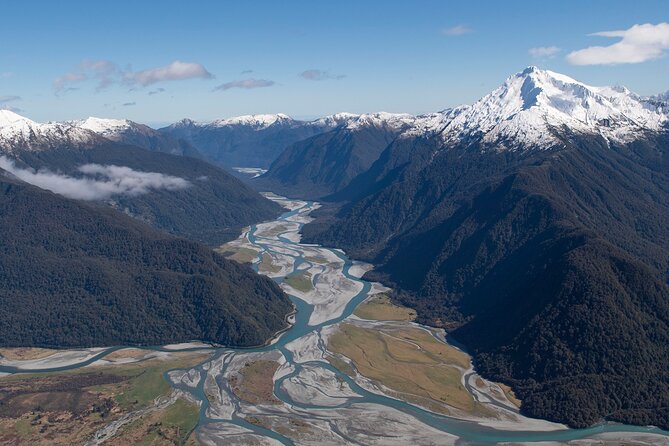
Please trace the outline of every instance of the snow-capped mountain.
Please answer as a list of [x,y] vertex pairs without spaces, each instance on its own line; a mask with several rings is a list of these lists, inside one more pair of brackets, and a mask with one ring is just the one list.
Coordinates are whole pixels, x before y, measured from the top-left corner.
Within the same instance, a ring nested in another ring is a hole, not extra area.
[[77,121],[70,121],[70,124],[93,131],[106,137],[111,138],[133,127],[138,125],[127,119],[113,119],[105,118],[89,117],[85,119]]
[[186,142],[173,138],[147,126],[125,119],[110,119],[104,118],[90,117],[83,120],[67,122],[71,125],[94,132],[112,141],[144,148],[148,150],[180,155],[191,156],[200,156],[197,150],[193,146]]
[[322,132],[322,128],[312,125],[307,122],[296,120],[284,114],[269,114],[247,115],[215,120],[211,122],[197,122],[190,119],[185,119],[159,130],[162,134],[186,141],[195,147],[211,162],[228,168],[241,167],[259,167],[266,168],[279,154],[286,147],[295,142]]
[[296,120],[285,114],[269,114],[247,115],[215,120],[211,122],[197,122],[187,118],[160,130],[164,134],[188,141],[200,150],[209,161],[229,168],[242,167],[258,167],[267,168],[285,148],[301,140],[336,129],[345,128],[352,130],[364,128],[377,128],[397,132],[406,130],[413,125],[416,117],[406,114],[398,114],[382,112],[366,114],[356,114],[342,112],[310,121]]
[[345,127],[352,130],[365,127],[385,127],[394,130],[403,130],[412,126],[417,118],[409,114],[403,114],[383,112],[364,114],[356,114],[343,112],[324,117],[310,122],[310,125],[331,129],[341,127]]
[[285,125],[300,124],[304,121],[298,121],[283,113],[276,114],[266,114],[244,115],[218,119],[208,122],[201,122],[185,118],[163,129],[165,132],[169,129],[174,130],[178,129],[201,128],[243,127],[259,131],[267,128],[273,125]]
[[311,199],[321,198],[337,192],[348,186],[355,177],[368,170],[390,143],[403,131],[411,128],[417,119],[411,115],[381,112],[369,114],[338,113],[310,122],[308,125],[322,129],[321,133],[297,142],[287,147],[272,164],[266,174],[255,180],[258,185],[280,193],[294,194],[299,193]]
[[68,123],[38,123],[8,110],[0,110],[0,151],[11,153],[24,150],[33,151],[39,151],[58,146],[66,146],[74,148],[82,148],[101,141],[101,137],[94,132]]
[[275,124],[292,124],[296,120],[285,114],[279,113],[277,114],[267,114],[245,115],[223,119],[215,120],[209,125],[217,127],[232,126],[248,126],[257,129],[263,129]]
[[[456,143],[468,138],[479,138],[484,145],[494,145],[498,148],[514,148],[519,144],[543,147],[549,147],[559,142],[554,132],[564,126],[575,132],[600,134],[613,140],[624,141],[635,138],[639,131],[661,129],[668,119],[666,104],[645,99],[622,87],[595,87],[584,84],[564,75],[534,67],[530,67],[508,78],[504,84],[469,107],[461,107],[455,115],[449,109],[446,116],[433,118],[446,143]],[[424,130],[436,130],[428,125]]]

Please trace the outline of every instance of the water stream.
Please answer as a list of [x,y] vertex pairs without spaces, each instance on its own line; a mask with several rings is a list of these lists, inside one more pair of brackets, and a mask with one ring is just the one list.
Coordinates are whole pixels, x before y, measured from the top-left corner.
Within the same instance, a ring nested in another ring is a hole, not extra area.
[[[304,270],[305,264],[311,262],[305,258],[305,251],[313,252],[317,250],[331,257],[335,256],[344,264],[340,274],[362,287],[346,304],[342,312],[323,322],[308,324],[315,307],[294,295],[289,296],[297,310],[292,327],[283,333],[270,345],[248,349],[212,348],[214,355],[194,368],[200,376],[198,384],[194,387],[179,383],[175,384],[166,373],[165,378],[176,388],[189,394],[201,403],[198,432],[218,426],[238,426],[259,436],[271,439],[285,445],[293,445],[295,441],[282,434],[246,421],[242,416],[241,402],[234,395],[223,376],[233,356],[257,353],[280,352],[291,371],[274,381],[274,394],[286,407],[290,408],[292,417],[297,412],[304,414],[306,420],[318,418],[320,413],[354,407],[363,403],[381,406],[399,411],[434,429],[459,437],[458,444],[479,445],[489,445],[501,442],[519,442],[528,443],[546,441],[565,442],[607,432],[652,433],[666,436],[669,444],[669,433],[656,428],[606,423],[586,429],[565,429],[550,431],[510,430],[487,427],[475,422],[458,419],[434,413],[405,401],[372,392],[362,387],[352,378],[327,362],[310,360],[298,362],[287,345],[296,340],[338,323],[349,317],[357,306],[369,295],[372,284],[356,277],[350,270],[355,263],[339,250],[304,244],[291,240],[285,233],[272,238],[258,236],[258,225],[253,225],[246,236],[249,243],[262,253],[289,255],[293,258],[292,269],[286,276]],[[319,368],[335,375],[339,381],[345,383],[357,396],[344,397],[340,405],[319,406],[315,403],[296,402],[285,389],[284,383],[300,374],[305,367]],[[207,394],[206,379],[215,361],[223,361],[222,368],[209,378],[214,379],[219,389],[228,394],[234,406],[233,416],[225,419],[209,416],[211,403]],[[276,227],[283,225],[294,227],[296,223],[294,216],[307,216],[317,205],[312,202],[301,202],[300,206],[282,215],[274,222]],[[111,347],[78,364],[38,370],[42,372],[57,372],[86,366],[123,347]],[[0,366],[0,372],[11,373],[23,373],[37,371],[5,366]],[[346,435],[331,423],[330,428],[341,438],[348,442]],[[147,349],[166,350],[162,347],[141,347]],[[280,416],[288,413],[277,410],[274,415]],[[316,284],[320,278],[316,274],[312,279]],[[274,279],[279,283],[284,280],[282,276]],[[298,221],[297,225],[301,229],[303,222]],[[258,271],[258,262],[253,266]]]

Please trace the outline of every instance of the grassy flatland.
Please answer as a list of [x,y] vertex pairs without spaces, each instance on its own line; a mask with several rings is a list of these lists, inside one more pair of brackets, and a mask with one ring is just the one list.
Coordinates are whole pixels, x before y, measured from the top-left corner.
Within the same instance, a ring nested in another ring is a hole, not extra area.
[[241,399],[253,404],[278,404],[281,402],[274,396],[273,377],[279,366],[278,362],[266,360],[258,360],[246,363],[244,367],[240,370],[238,375],[233,376],[229,381],[233,392]]
[[53,349],[35,348],[22,348],[0,348],[0,356],[12,360],[32,360],[45,358],[52,355],[59,351]]
[[400,306],[394,304],[386,294],[380,294],[370,298],[362,303],[355,309],[354,314],[362,319],[371,320],[406,321],[413,321],[416,317],[416,312],[412,309]]
[[289,230],[290,229],[286,226],[281,224],[279,224],[262,233],[262,236],[267,237],[274,237],[285,232]]
[[[139,363],[111,366],[87,367],[65,372],[51,373],[17,374],[0,378],[0,444],[68,445],[82,444],[97,430],[128,412],[150,405],[156,397],[169,394],[171,389],[163,376],[164,372],[173,368],[189,367],[206,359],[210,354],[199,352],[176,353],[168,360],[150,360]],[[180,425],[179,433],[185,429],[186,425]]]
[[281,271],[281,267],[278,266],[273,263],[273,259],[271,255],[266,252],[262,254],[261,261],[259,265],[259,272],[264,273],[277,273]]
[[504,393],[507,399],[517,407],[520,408],[522,404],[522,401],[516,397],[515,393],[513,391],[510,386],[500,383],[498,384]]
[[230,260],[233,260],[239,263],[250,263],[257,257],[258,253],[251,249],[227,244],[215,249],[215,250]]
[[340,371],[350,376],[351,376],[356,372],[351,365],[338,357],[333,355],[327,355],[326,359],[332,366],[336,368]]
[[105,373],[120,374],[132,377],[129,380],[113,390],[115,400],[122,408],[134,410],[152,404],[156,398],[168,395],[171,391],[171,387],[164,377],[164,373],[171,369],[189,367],[205,360],[212,353],[196,352],[176,353],[173,360],[151,360],[139,363],[107,367],[103,369]]
[[183,445],[187,442],[194,444],[194,439],[192,433],[198,423],[199,409],[197,405],[187,401],[180,399],[173,404],[162,410],[151,413],[130,424],[111,440],[111,443],[144,446]]
[[387,334],[374,329],[361,328],[350,324],[342,324],[338,332],[330,337],[328,349],[351,359],[360,373],[369,378],[376,380],[395,391],[449,405],[470,413],[483,413],[487,410],[474,400],[461,383],[462,372],[456,367],[468,368],[470,363],[467,355],[437,340],[424,330],[409,328],[398,330]]
[[319,264],[325,264],[329,263],[328,259],[324,257],[318,256],[306,256],[305,259],[306,261]]
[[308,292],[313,289],[312,276],[309,272],[305,271],[301,271],[297,273],[286,277],[285,283],[297,290],[303,292]]
[[[257,415],[252,415],[245,418],[248,422],[261,427],[272,430],[280,434],[290,438],[302,434],[302,435],[312,431],[312,426],[309,424],[296,417],[287,417],[285,418],[281,417],[281,424],[274,424],[276,417]],[[283,421],[287,419],[287,423]]]

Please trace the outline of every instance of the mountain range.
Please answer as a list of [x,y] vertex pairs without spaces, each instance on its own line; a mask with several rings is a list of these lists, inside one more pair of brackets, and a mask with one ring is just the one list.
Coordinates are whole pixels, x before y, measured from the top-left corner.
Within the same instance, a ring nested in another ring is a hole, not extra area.
[[7,347],[39,346],[57,348],[126,345],[156,345],[197,340],[227,345],[250,346],[261,344],[286,325],[284,317],[292,308],[290,301],[274,283],[194,242],[168,235],[108,207],[66,198],[19,181],[0,169],[0,224],[3,229],[0,235],[0,269],[3,285],[0,290],[0,345]]
[[208,123],[200,123],[187,119],[161,129],[160,133],[188,142],[197,148],[208,161],[216,165],[229,168],[238,167],[257,167],[266,168],[281,152],[288,145],[321,132],[323,127],[313,123],[295,120],[283,114],[273,115],[251,115],[218,120]]
[[[174,140],[144,126],[123,121],[120,127],[115,125],[118,121],[91,119],[76,122],[40,124],[6,110],[0,113],[0,154],[15,164],[13,173],[23,174],[23,178],[54,191],[54,186],[66,194],[68,184],[73,184],[69,189],[81,189],[81,182],[86,182],[86,190],[102,189],[97,200],[162,230],[210,245],[218,245],[237,236],[241,228],[250,224],[273,218],[281,213],[281,207],[259,195],[227,172],[197,158],[171,154],[177,146]],[[153,141],[151,147],[133,145],[138,131],[149,136],[141,141]],[[130,184],[126,174],[110,175],[112,169],[132,170],[134,184]],[[164,179],[181,182],[183,187],[162,187],[161,183]],[[121,181],[115,189],[128,189],[121,193],[106,193]],[[96,171],[86,175],[82,170],[83,165]],[[194,148],[180,154],[194,154]]]
[[269,189],[275,192],[290,195],[298,194],[302,197],[313,199],[329,195],[344,188],[355,178],[370,168],[386,147],[402,132],[411,127],[415,120],[411,115],[382,113],[357,115],[346,113],[340,113],[320,120],[325,128],[333,129],[290,145],[271,164],[267,173],[251,182],[259,189]]
[[669,225],[669,133],[667,127],[668,104],[657,98],[643,98],[623,88],[594,88],[559,74],[532,67],[508,78],[502,86],[472,105],[420,117],[385,148],[370,168],[349,182],[348,186],[325,198],[331,202],[305,230],[305,241],[338,247],[377,266],[367,277],[394,286],[396,300],[416,308],[421,322],[443,327],[473,353],[478,371],[491,378],[510,384],[523,401],[522,410],[527,414],[582,427],[606,420],[669,427]]
[[[249,346],[261,344],[286,325],[284,318],[293,307],[279,287],[245,267],[224,259],[202,243],[215,246],[238,235],[241,227],[277,216],[282,208],[261,196],[224,171],[190,155],[196,152],[155,131],[131,122],[89,119],[80,122],[40,124],[6,110],[0,110],[0,219],[2,227],[0,265],[3,286],[0,292],[1,346],[85,347],[127,344],[161,344],[199,340],[228,345]],[[105,130],[112,123],[114,132]]]
[[[196,243],[187,248],[209,257],[197,242],[215,245],[234,236],[240,227],[276,216],[280,209],[222,170],[237,167],[269,168],[265,174],[246,181],[253,187],[299,198],[317,199],[324,204],[303,231],[304,241],[345,249],[348,254],[376,265],[365,277],[393,287],[393,300],[417,309],[419,322],[439,326],[469,350],[481,375],[509,384],[521,399],[523,413],[581,427],[607,420],[669,428],[669,104],[667,94],[644,98],[622,87],[593,87],[558,73],[530,67],[507,78],[499,87],[475,103],[418,116],[387,113],[358,114],[341,113],[310,121],[299,121],[282,114],[242,116],[200,124],[187,119],[157,131],[131,122],[92,118],[66,123],[38,124],[6,111],[0,111],[0,160],[6,191],[20,187],[44,200],[85,207],[70,213],[117,219],[124,228],[141,224],[143,245],[160,236],[170,243]],[[243,309],[259,304],[262,310],[247,323],[261,325],[263,336],[281,324],[265,311],[287,312],[287,304],[270,288],[244,302]],[[103,197],[69,197],[64,186],[82,180]],[[195,262],[212,266],[198,277],[229,266],[217,258]],[[170,282],[180,298],[193,298],[179,282]],[[151,269],[156,256],[149,255],[135,269]],[[92,292],[73,277],[77,296]],[[122,270],[127,267],[107,252],[104,259]],[[142,279],[141,297],[157,292]],[[115,181],[118,167],[132,183]],[[240,343],[260,341],[246,332]],[[188,335],[198,333],[198,324],[189,324]],[[218,325],[221,321],[207,321],[204,331]],[[127,276],[118,283],[138,283]],[[233,338],[223,329],[222,340]],[[47,292],[40,288],[30,299]],[[39,191],[29,184],[58,193]]]

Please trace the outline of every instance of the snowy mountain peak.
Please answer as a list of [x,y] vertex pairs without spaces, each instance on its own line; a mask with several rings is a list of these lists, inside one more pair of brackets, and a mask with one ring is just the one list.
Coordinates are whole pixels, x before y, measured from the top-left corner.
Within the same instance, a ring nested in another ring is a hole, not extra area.
[[32,125],[37,124],[31,120],[9,110],[0,109],[0,128],[16,125],[17,124]]
[[318,119],[312,122],[314,125],[333,128],[342,127],[353,130],[371,126],[379,127],[384,126],[389,127],[392,129],[399,130],[410,126],[415,122],[415,117],[408,114],[400,114],[384,112],[371,113],[367,114],[357,114],[341,112]]
[[608,138],[626,140],[634,133],[644,129],[657,130],[666,122],[667,116],[664,111],[623,87],[592,87],[561,74],[535,67],[529,67],[521,72],[511,76],[499,87],[453,118],[445,127],[442,134],[445,140],[454,142],[470,137],[480,137],[483,144],[494,144],[500,147],[517,143],[545,147],[553,145],[558,141],[551,130],[566,124],[571,130],[600,134]]
[[212,126],[219,126],[217,127],[232,125],[241,125],[250,126],[256,128],[266,128],[276,123],[293,122],[292,118],[285,114],[280,113],[276,114],[266,114],[246,115],[240,116],[217,120],[211,123]]
[[73,147],[82,147],[100,139],[95,133],[83,128],[79,128],[69,123],[38,123],[8,110],[0,110],[0,152],[12,152],[22,150],[34,151],[47,149],[57,145],[67,145]]
[[109,135],[114,135],[121,131],[125,130],[134,125],[134,123],[126,119],[113,119],[105,118],[89,117],[83,120],[70,122],[72,125],[95,132],[104,136]]

